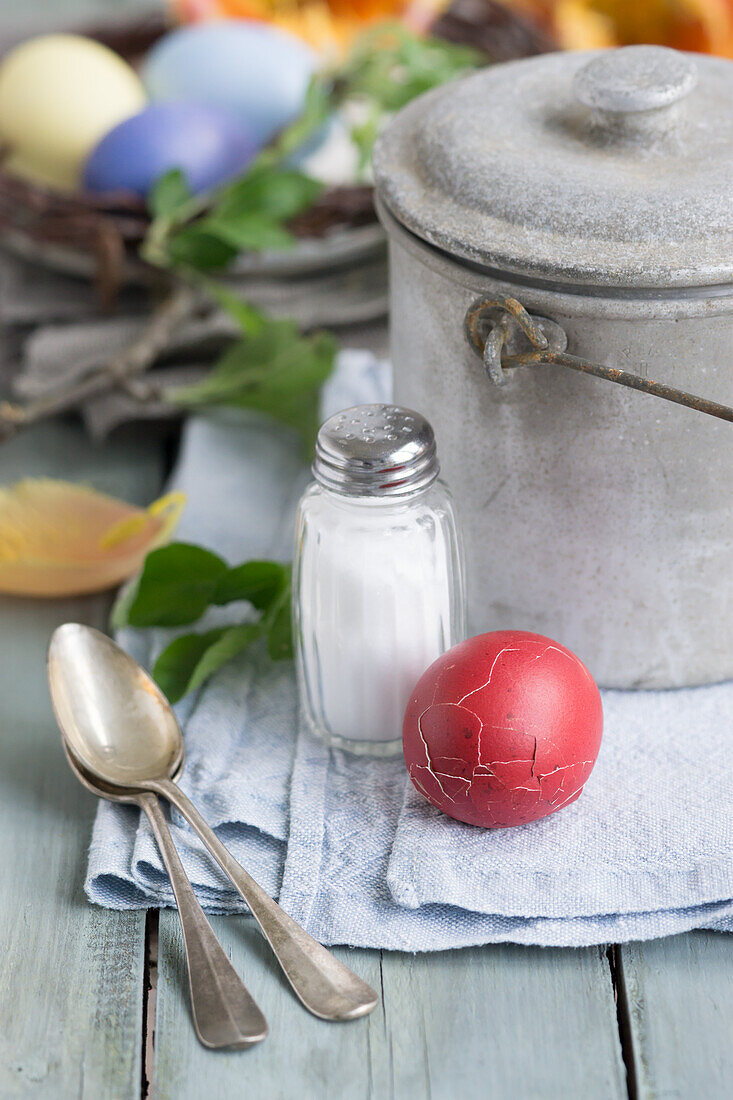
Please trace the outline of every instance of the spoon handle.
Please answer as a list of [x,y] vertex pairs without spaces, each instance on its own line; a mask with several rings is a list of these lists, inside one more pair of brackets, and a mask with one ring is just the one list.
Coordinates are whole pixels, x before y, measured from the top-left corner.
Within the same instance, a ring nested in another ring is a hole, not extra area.
[[171,833],[157,797],[147,792],[136,800],[148,817],[172,885],[181,922],[189,975],[191,1007],[196,1034],[203,1045],[209,1048],[245,1048],[262,1040],[268,1035],[268,1025],[262,1013],[237,974],[219,942],[194,893],[172,839]]
[[376,1007],[378,1000],[376,992],[308,934],[270,898],[233,857],[180,788],[170,780],[156,781],[156,790],[177,808],[192,826],[248,905],[275,954],[294,991],[306,1008],[315,1015],[325,1020],[348,1020],[367,1014]]

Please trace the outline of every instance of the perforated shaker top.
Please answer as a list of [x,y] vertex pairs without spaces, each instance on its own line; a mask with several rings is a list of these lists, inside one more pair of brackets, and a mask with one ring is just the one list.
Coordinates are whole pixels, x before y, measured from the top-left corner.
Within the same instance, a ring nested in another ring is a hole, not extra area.
[[348,496],[405,496],[426,487],[437,477],[439,470],[434,434],[431,425],[420,413],[398,406],[383,404],[359,405],[338,413],[324,423],[318,434],[313,472],[317,481],[329,489]]

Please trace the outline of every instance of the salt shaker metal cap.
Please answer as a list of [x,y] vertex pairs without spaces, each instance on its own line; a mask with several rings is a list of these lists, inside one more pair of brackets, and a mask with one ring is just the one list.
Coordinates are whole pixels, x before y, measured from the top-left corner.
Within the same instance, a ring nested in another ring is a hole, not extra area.
[[385,404],[367,404],[338,412],[323,424],[318,434],[313,472],[316,481],[326,488],[346,496],[378,496],[391,497],[406,496],[426,488],[438,477],[439,469],[434,435],[431,425],[421,414],[403,407]]

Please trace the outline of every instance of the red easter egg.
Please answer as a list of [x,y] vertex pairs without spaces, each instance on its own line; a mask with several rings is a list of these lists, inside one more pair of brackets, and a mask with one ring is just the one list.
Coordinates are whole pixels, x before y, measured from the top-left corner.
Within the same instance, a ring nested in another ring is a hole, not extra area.
[[546,637],[523,631],[501,631],[475,636],[449,650],[431,665],[418,682],[407,707],[403,730],[403,746],[406,765],[413,784],[433,805],[455,819],[475,825],[498,828],[524,824],[552,814],[577,799],[595,763],[602,737],[603,715],[599,691],[588,669],[569,649]]

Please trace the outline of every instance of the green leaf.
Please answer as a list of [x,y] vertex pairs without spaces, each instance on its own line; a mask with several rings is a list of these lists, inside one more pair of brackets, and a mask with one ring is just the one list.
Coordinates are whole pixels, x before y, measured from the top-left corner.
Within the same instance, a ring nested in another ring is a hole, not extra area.
[[274,660],[290,659],[292,654],[290,566],[270,561],[252,560],[231,568],[216,554],[192,544],[177,543],[149,552],[138,581],[129,587],[118,601],[114,613],[114,626],[175,626],[194,622],[211,604],[222,605],[241,600],[247,601],[262,614],[257,621],[181,635],[163,650],[154,665],[153,676],[172,703],[198,687],[223,665],[262,636],[266,636],[269,655]]
[[148,198],[148,206],[152,217],[170,217],[183,207],[191,198],[191,192],[184,174],[180,169],[172,169],[159,178],[155,184]]
[[215,299],[224,310],[231,315],[245,334],[252,335],[262,330],[266,323],[266,318],[261,312],[217,281],[213,279],[205,279],[204,284],[208,293]]
[[174,262],[205,271],[225,267],[241,251],[283,250],[292,247],[295,240],[284,224],[313,203],[322,190],[322,184],[295,170],[261,166],[253,168],[244,176],[218,190],[211,196],[206,215],[171,233],[167,242],[168,257]]
[[170,237],[167,247],[170,259],[175,263],[205,270],[211,270],[225,267],[237,256],[238,248],[224,241],[220,237],[200,228],[197,223],[185,227]]
[[300,116],[281,132],[272,145],[261,153],[256,162],[257,167],[280,163],[300,150],[326,123],[338,105],[339,96],[335,92],[334,81],[321,73],[317,73],[311,79],[306,92],[303,108]]
[[226,628],[220,628],[201,634],[188,634],[178,637],[163,650],[157,659],[152,670],[153,677],[171,703],[175,703],[188,692],[190,682],[197,665],[207,651],[221,636]]
[[247,623],[236,626],[220,628],[201,634],[188,634],[175,639],[159,656],[153,668],[153,676],[169,700],[173,703],[200,686],[217,670],[261,636],[262,630],[260,623]]
[[266,414],[300,432],[309,453],[313,448],[319,420],[319,393],[322,385],[332,372],[336,353],[336,340],[331,334],[323,332],[302,337],[293,322],[268,320],[261,331],[232,345],[203,380],[190,386],[172,388],[164,392],[166,401],[190,408],[218,405],[252,409]]
[[269,251],[284,250],[292,247],[294,240],[292,234],[280,225],[277,220],[257,212],[242,213],[225,217],[218,210],[213,216],[203,219],[198,225],[199,230],[224,242],[239,251]]
[[262,633],[261,623],[247,623],[225,629],[218,639],[208,648],[197,663],[189,682],[187,690],[191,691],[198,687],[223,665],[252,644]]
[[127,625],[138,627],[187,625],[197,620],[211,603],[220,581],[227,571],[227,564],[217,555],[196,545],[183,543],[172,543],[148,553],[142,571],[132,594],[115,607],[116,626]]
[[288,571],[286,567],[275,562],[252,560],[244,563],[227,571],[220,580],[213,597],[213,602],[220,605],[239,600],[246,600],[259,610],[265,610],[280,596],[288,582]]
[[129,625],[129,611],[137,595],[139,584],[139,577],[123,585],[116,596],[110,615],[110,630],[118,630]]
[[267,637],[267,647],[270,658],[275,661],[292,659],[294,655],[291,603],[292,594],[290,581],[288,576],[287,584],[281,595],[268,614]]
[[286,221],[312,205],[324,189],[321,183],[296,170],[255,168],[248,174],[227,187],[218,194],[211,213],[218,220],[227,222],[247,216]]
[[485,60],[478,52],[463,46],[418,34],[399,24],[381,24],[365,32],[356,42],[350,56],[335,80],[342,100],[364,100],[369,108],[369,121],[351,133],[359,149],[361,163],[368,161],[374,141],[385,115],[396,111],[419,95],[483,64]]
[[360,172],[367,168],[370,162],[374,144],[381,128],[381,112],[373,111],[364,122],[351,128],[350,135],[359,152],[358,168]]
[[[291,247],[295,241],[284,223],[310,206],[322,190],[322,184],[294,170],[260,166],[214,193],[210,198],[205,215],[179,228],[163,224],[162,231],[166,239],[164,245],[169,261],[203,271],[225,268],[240,251],[280,250]],[[176,201],[162,190],[161,201]],[[172,205],[170,217],[183,207]]]
[[485,61],[478,52],[467,47],[418,34],[399,24],[383,24],[368,31],[357,40],[341,76],[349,95],[366,97],[385,110],[396,110],[423,92],[440,85],[481,65]]

